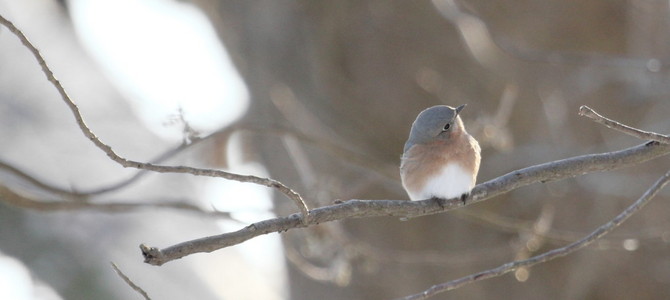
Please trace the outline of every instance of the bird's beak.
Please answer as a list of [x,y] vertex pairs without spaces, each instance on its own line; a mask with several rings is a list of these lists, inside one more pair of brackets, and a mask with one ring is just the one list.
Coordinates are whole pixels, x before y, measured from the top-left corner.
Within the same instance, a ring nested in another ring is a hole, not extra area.
[[464,105],[461,105],[455,108],[456,114],[457,116],[460,112],[467,104],[462,104]]

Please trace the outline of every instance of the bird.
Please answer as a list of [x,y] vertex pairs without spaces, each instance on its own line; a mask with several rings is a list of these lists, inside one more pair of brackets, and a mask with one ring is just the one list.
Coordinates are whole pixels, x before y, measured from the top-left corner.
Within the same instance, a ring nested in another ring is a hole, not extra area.
[[481,161],[481,149],[477,140],[467,133],[462,120],[459,115],[466,103],[455,108],[445,105],[432,106],[419,113],[411,128],[409,137],[404,146],[400,167],[401,183],[412,201],[431,199],[438,200],[438,204],[444,208],[444,200],[460,197],[464,206],[466,200],[475,184]]

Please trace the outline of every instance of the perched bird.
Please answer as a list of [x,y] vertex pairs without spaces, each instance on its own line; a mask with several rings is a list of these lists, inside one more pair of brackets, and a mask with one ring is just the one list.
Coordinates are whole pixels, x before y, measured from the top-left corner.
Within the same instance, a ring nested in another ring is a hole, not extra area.
[[460,197],[464,202],[475,184],[481,160],[479,143],[467,133],[459,114],[466,104],[454,108],[444,105],[433,106],[421,112],[412,125],[409,137],[404,147],[404,152],[401,159],[400,173],[403,186],[412,200],[437,199],[448,199]]

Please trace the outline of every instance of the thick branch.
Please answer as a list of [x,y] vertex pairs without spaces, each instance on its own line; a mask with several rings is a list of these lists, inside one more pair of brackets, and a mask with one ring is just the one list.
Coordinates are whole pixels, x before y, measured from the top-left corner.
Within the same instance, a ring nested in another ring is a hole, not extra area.
[[655,182],[639,199],[610,221],[583,238],[566,246],[552,250],[528,259],[511,262],[492,269],[473,274],[454,280],[444,283],[436,285],[420,293],[401,298],[401,300],[415,300],[426,299],[440,293],[455,289],[467,284],[482,280],[500,276],[523,267],[528,267],[564,256],[583,248],[615,229],[646,204],[670,181],[670,172],[668,172]]
[[165,166],[129,160],[116,154],[110,146],[102,142],[90,129],[85,123],[77,105],[69,96],[62,85],[57,79],[38,50],[21,31],[10,21],[0,15],[0,23],[8,28],[34,56],[48,80],[56,88],[62,99],[71,110],[75,118],[77,124],[84,135],[96,146],[100,149],[112,160],[118,163],[124,167],[129,167],[163,173],[186,173],[199,176],[219,177],[225,179],[258,184],[276,189],[291,199],[301,211],[304,217],[301,221],[307,224],[309,221],[308,208],[300,195],[277,180],[249,175],[241,175],[213,169],[202,169],[183,166]]
[[[515,171],[478,185],[473,190],[466,202],[473,203],[482,201],[533,183],[565,179],[592,172],[617,169],[638,164],[670,153],[670,146],[652,142],[619,151],[579,156],[542,164]],[[209,252],[241,243],[254,237],[273,232],[279,232],[309,226],[301,222],[298,214],[271,219],[255,223],[237,231],[185,242],[162,249],[140,245],[146,262],[153,265],[159,265],[194,253]],[[312,224],[353,218],[387,216],[412,217],[446,211],[464,206],[459,198],[446,200],[444,209],[434,201],[429,200],[417,201],[389,200],[350,200],[342,203],[310,210]]]

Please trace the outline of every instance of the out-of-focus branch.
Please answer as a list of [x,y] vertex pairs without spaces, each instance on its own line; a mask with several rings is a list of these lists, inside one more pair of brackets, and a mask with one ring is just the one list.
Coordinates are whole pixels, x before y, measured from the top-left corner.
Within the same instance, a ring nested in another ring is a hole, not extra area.
[[455,289],[467,284],[482,280],[500,276],[520,268],[528,267],[564,256],[587,246],[613,230],[620,225],[652,199],[670,180],[670,172],[667,172],[650,187],[640,198],[609,222],[599,227],[594,231],[580,240],[563,247],[552,250],[528,259],[511,262],[492,269],[473,274],[454,280],[433,286],[425,291],[398,299],[405,300],[413,300],[426,299],[440,293]]
[[145,300],[151,300],[151,299],[148,295],[142,288],[137,285],[121,271],[115,263],[111,262],[110,264],[117,275],[122,278],[123,281],[127,284],[134,290],[144,297]]
[[237,124],[226,128],[222,134],[230,134],[235,131],[245,131],[260,134],[268,134],[281,137],[288,136],[293,137],[305,144],[316,147],[335,157],[339,158],[351,164],[363,167],[369,169],[386,178],[395,181],[399,181],[399,174],[397,170],[397,166],[392,166],[371,156],[362,154],[358,152],[348,149],[337,143],[321,138],[308,135],[301,132],[295,129],[283,127],[279,125],[267,126],[262,126],[250,124]]
[[367,260],[379,262],[390,262],[396,264],[416,264],[435,266],[445,266],[450,267],[458,265],[467,265],[484,261],[498,261],[509,256],[512,249],[506,243],[471,249],[464,250],[459,252],[449,251],[448,252],[436,250],[408,250],[390,249],[386,247],[375,247],[363,242],[355,242],[347,244],[347,248],[353,249],[357,256]]
[[667,69],[668,63],[655,58],[640,58],[580,52],[552,51],[519,48],[515,40],[500,38],[492,35],[485,20],[474,14],[471,9],[467,9],[467,3],[458,3],[454,0],[433,0],[434,5],[444,18],[452,23],[458,30],[466,48],[480,64],[486,67],[492,67],[507,64],[508,57],[528,62],[550,64],[577,65],[594,65],[620,67],[627,70],[639,69],[657,72]]
[[[139,170],[134,174],[132,176],[110,185],[86,190],[78,190],[61,188],[42,181],[39,179],[16,167],[4,161],[0,161],[0,168],[27,182],[36,188],[63,198],[66,200],[81,201],[85,201],[90,200],[91,197],[118,190],[127,186],[139,180],[143,175],[147,174],[147,170]],[[186,145],[182,145],[177,148],[168,151],[158,156],[156,159],[152,160],[152,163],[158,163],[167,159],[194,144],[194,143]]]
[[19,29],[10,21],[0,15],[0,23],[8,28],[34,56],[48,80],[57,90],[61,97],[73,114],[77,124],[84,135],[96,146],[100,149],[112,160],[125,167],[129,167],[163,173],[186,173],[198,176],[202,176],[217,177],[236,181],[252,183],[261,185],[276,189],[291,199],[300,210],[303,216],[300,221],[309,224],[309,211],[301,196],[290,188],[277,180],[249,175],[243,175],[212,169],[204,169],[185,166],[166,166],[129,160],[116,154],[110,146],[102,142],[90,129],[85,123],[77,105],[69,96],[61,84],[54,75],[39,51]]
[[118,201],[107,203],[99,203],[75,201],[51,201],[34,199],[16,192],[4,186],[0,185],[0,202],[8,204],[13,206],[32,210],[48,212],[53,211],[63,211],[84,210],[97,211],[109,213],[116,213],[136,211],[143,208],[158,208],[177,209],[213,217],[219,217],[233,219],[230,213],[218,211],[206,211],[185,201],[173,200],[154,203],[144,203],[122,202]]
[[351,277],[351,266],[348,259],[341,256],[342,254],[332,259],[328,266],[323,267],[313,264],[306,259],[295,249],[288,247],[285,253],[286,257],[291,264],[305,275],[314,280],[325,282],[329,282],[337,284],[339,286],[345,286],[350,283]]
[[[519,232],[520,236],[518,250],[516,254],[515,260],[520,260],[527,259],[542,246],[545,241],[544,235],[550,230],[554,215],[554,211],[553,206],[549,204],[545,204],[540,215],[534,223],[530,232]],[[516,279],[521,282],[527,281],[530,276],[530,272],[529,267],[521,267],[516,269],[514,273]]]
[[17,177],[40,189],[53,194],[63,197],[67,199],[78,200],[84,199],[86,196],[85,194],[81,194],[75,191],[70,191],[45,183],[14,166],[10,164],[0,160],[0,169],[3,169]]
[[491,33],[486,22],[470,10],[459,7],[467,5],[467,3],[458,3],[454,0],[433,0],[434,5],[444,18],[449,21],[458,29],[466,48],[478,62],[485,66],[494,66],[501,63],[507,56],[524,61],[539,63],[583,65],[595,65],[623,67],[629,69],[633,68],[649,70],[656,73],[669,65],[654,58],[639,58],[578,52],[552,51],[543,50],[521,49],[512,41],[495,37]]
[[501,61],[501,52],[499,48],[495,43],[485,23],[479,18],[471,14],[460,9],[454,0],[433,0],[434,5],[444,18],[452,23],[458,31],[463,41],[464,45],[471,55],[481,64],[486,67],[497,68]]
[[[533,183],[565,179],[593,172],[617,169],[638,164],[670,153],[670,146],[652,142],[619,151],[597,154],[590,154],[546,163],[514,171],[476,186],[466,200],[469,204],[482,201]],[[209,252],[241,243],[254,237],[273,232],[279,232],[309,226],[301,222],[298,213],[287,216],[271,219],[255,223],[237,231],[189,241],[162,249],[140,245],[146,262],[153,265],[161,265],[172,260],[196,253]],[[464,203],[458,198],[446,200],[443,207],[431,200],[416,201],[394,200],[350,200],[334,205],[317,208],[310,211],[312,224],[352,218],[388,216],[414,217],[442,212],[462,207]]]
[[651,140],[656,141],[660,143],[666,144],[670,144],[670,137],[666,135],[645,131],[635,128],[629,126],[602,116],[586,105],[582,105],[579,110],[579,115],[587,117],[598,123],[599,123],[607,127],[621,132],[644,140]]

